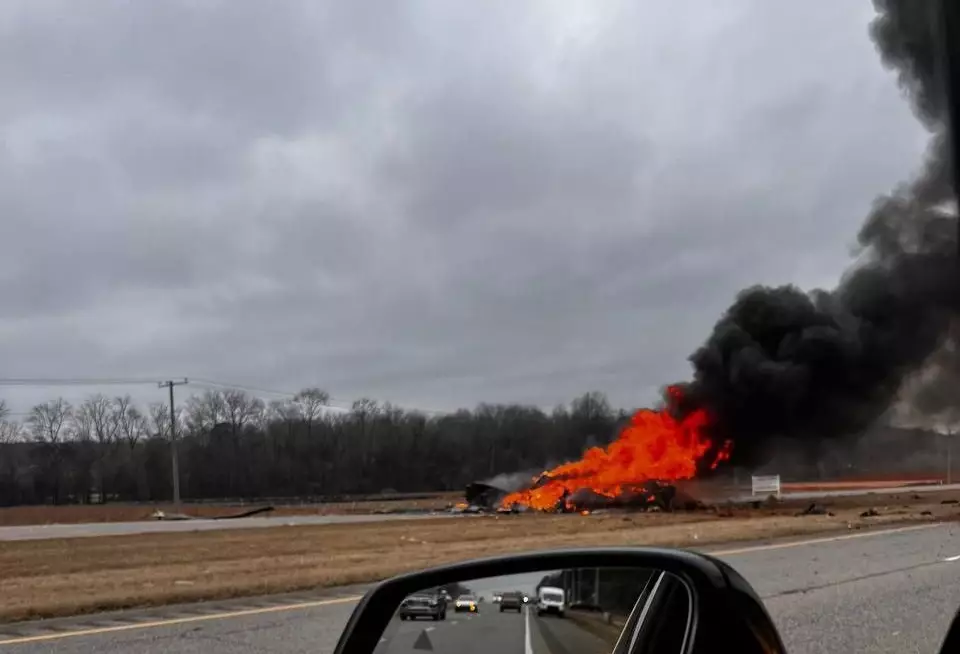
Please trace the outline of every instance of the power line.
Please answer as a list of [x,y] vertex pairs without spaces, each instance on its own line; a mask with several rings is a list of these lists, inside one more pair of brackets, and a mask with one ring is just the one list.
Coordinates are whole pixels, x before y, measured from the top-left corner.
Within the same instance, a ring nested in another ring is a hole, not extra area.
[[[0,387],[87,386],[117,386],[166,384],[162,377],[152,378],[90,378],[86,377],[66,378],[28,378],[0,378]],[[247,385],[201,378],[190,378],[190,383],[202,386],[238,390],[256,394],[272,395],[294,399],[299,393],[289,391],[265,388]],[[412,407],[391,403],[392,405],[404,410],[433,415],[444,415],[450,411]],[[329,397],[329,401],[341,404],[346,406],[329,406],[333,409],[349,410],[354,401],[336,397]]]
[[161,377],[148,379],[142,378],[0,378],[0,386],[85,386],[118,385],[154,385],[158,383]]
[[246,391],[253,393],[259,393],[263,394],[284,396],[292,398],[298,394],[293,392],[261,388],[257,387],[225,382],[221,382],[202,378],[191,378],[191,382],[198,385]]

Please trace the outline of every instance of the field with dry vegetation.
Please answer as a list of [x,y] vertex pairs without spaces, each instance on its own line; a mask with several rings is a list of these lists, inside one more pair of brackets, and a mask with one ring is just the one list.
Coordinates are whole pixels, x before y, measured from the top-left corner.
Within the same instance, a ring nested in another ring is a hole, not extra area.
[[[266,594],[372,581],[402,572],[473,557],[550,547],[647,545],[701,547],[715,544],[835,532],[904,523],[956,519],[958,494],[930,493],[923,494],[831,499],[811,511],[808,503],[778,503],[757,508],[723,508],[691,513],[597,513],[589,515],[514,515],[465,517],[384,522],[8,542],[0,544],[0,619],[10,621],[177,602]],[[871,508],[876,515],[860,516]]]

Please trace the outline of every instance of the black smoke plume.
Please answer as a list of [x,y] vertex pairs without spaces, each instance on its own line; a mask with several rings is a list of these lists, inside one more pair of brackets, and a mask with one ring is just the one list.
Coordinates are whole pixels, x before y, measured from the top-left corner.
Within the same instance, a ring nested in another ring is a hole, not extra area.
[[741,292],[714,328],[706,342],[690,358],[695,373],[676,409],[682,413],[694,407],[706,407],[714,417],[715,437],[734,440],[732,464],[752,465],[762,462],[773,439],[791,439],[816,449],[823,442],[861,434],[887,412],[896,399],[905,379],[923,368],[932,358],[949,360],[943,369],[960,369],[945,345],[953,318],[960,308],[960,267],[957,260],[956,216],[941,207],[954,199],[949,180],[944,91],[939,81],[940,69],[932,2],[912,0],[874,0],[878,14],[869,29],[884,64],[897,72],[899,83],[918,117],[933,134],[925,162],[916,178],[877,200],[858,235],[859,252],[836,289],[805,292],[793,286],[749,288]]

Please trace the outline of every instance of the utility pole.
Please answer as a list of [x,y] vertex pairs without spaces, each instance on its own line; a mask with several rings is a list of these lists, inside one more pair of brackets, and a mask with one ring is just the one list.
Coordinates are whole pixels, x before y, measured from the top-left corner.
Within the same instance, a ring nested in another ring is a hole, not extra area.
[[158,382],[158,388],[167,387],[169,391],[170,427],[170,441],[172,472],[172,483],[174,510],[179,513],[180,511],[180,482],[178,452],[177,448],[176,425],[177,424],[174,400],[174,387],[178,385],[183,385],[188,383],[188,379],[185,378],[181,381],[175,381],[171,380],[164,382]]

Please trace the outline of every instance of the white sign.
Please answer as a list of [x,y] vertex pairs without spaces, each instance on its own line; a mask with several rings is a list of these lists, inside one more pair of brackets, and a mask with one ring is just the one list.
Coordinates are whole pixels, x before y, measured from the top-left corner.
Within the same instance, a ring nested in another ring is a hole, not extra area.
[[751,478],[752,484],[752,495],[765,494],[774,494],[779,498],[781,491],[780,475],[772,475],[770,476],[754,476]]

